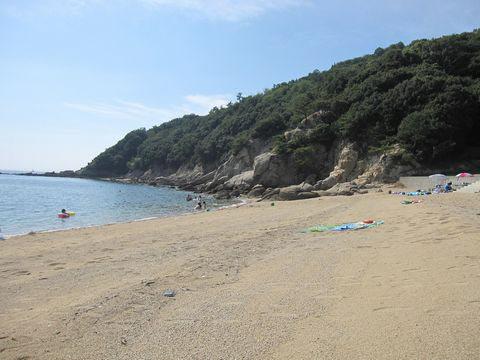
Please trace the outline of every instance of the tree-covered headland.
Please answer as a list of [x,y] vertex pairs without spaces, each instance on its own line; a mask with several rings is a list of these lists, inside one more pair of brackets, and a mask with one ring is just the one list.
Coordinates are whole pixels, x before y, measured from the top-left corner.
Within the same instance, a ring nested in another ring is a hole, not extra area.
[[[405,150],[405,154],[421,164],[429,165],[441,162],[478,156],[480,144],[480,30],[476,31],[429,40],[417,40],[406,46],[401,43],[378,49],[372,54],[335,64],[327,71],[315,71],[302,78],[274,85],[260,94],[242,97],[240,93],[236,101],[223,108],[214,108],[206,116],[188,115],[151,128],[132,131],[115,145],[96,157],[80,174],[88,176],[120,176],[132,171],[144,171],[155,167],[169,169],[173,172],[180,167],[193,167],[199,164],[206,172],[214,169],[231,154],[235,154],[253,138],[271,145],[277,153],[293,154],[300,171],[309,172],[309,159],[314,158],[319,145],[328,146],[340,139],[356,142],[365,152],[381,151],[399,143]],[[307,134],[287,141],[284,132],[296,128],[306,117],[315,112],[322,112],[321,121]]]

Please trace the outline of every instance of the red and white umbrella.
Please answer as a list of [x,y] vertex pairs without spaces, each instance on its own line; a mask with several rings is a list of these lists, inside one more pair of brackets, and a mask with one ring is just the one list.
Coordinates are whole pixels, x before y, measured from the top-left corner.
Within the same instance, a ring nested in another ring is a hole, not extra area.
[[458,178],[473,177],[473,175],[469,173],[465,172],[463,172],[456,175],[457,179]]

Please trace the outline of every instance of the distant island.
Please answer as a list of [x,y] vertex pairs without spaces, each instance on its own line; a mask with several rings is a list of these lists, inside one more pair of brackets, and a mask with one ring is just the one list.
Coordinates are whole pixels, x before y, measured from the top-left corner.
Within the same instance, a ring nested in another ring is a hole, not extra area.
[[81,175],[73,170],[64,170],[66,171],[62,171],[56,172],[55,171],[49,172],[32,172],[34,171],[29,172],[17,173],[16,175],[29,176],[33,176],[54,177],[80,177]]
[[[253,96],[237,95],[237,101],[222,108],[213,108],[207,116],[188,115],[149,129],[134,130],[95,158],[84,168],[76,172],[74,176],[120,178],[147,183],[177,185],[190,190],[215,193],[220,197],[228,197],[242,192],[262,197],[270,191],[278,194],[279,189],[295,185],[291,192],[315,196],[311,191],[326,190],[349,181],[360,186],[377,182],[395,181],[399,175],[422,174],[437,170],[453,171],[479,167],[480,159],[480,30],[433,39],[416,40],[407,46],[401,43],[378,49],[372,54],[335,64],[329,71],[315,71],[300,79],[282,83]],[[73,176],[73,172],[63,172],[52,176]]]

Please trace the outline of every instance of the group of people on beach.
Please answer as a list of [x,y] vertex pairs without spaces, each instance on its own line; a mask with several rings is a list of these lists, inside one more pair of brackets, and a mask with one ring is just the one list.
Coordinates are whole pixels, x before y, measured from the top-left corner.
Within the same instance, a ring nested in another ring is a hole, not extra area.
[[433,190],[432,189],[426,190],[419,189],[419,190],[407,192],[403,191],[389,191],[389,194],[398,195],[406,195],[411,196],[428,195],[442,193],[447,193],[455,191],[455,190],[452,185],[452,181],[445,184],[446,185],[437,184]]
[[197,204],[194,209],[197,210],[207,210],[207,206],[205,201],[198,201]]
[[191,201],[195,200],[197,204],[194,208],[194,210],[207,210],[207,205],[205,201],[206,200],[203,200],[201,195],[197,195],[199,196],[195,198],[190,194],[188,194],[186,198],[186,201]]
[[432,191],[435,193],[451,192],[455,190],[453,189],[452,185],[452,182],[448,182],[448,183],[444,185],[438,184],[436,185],[434,190]]

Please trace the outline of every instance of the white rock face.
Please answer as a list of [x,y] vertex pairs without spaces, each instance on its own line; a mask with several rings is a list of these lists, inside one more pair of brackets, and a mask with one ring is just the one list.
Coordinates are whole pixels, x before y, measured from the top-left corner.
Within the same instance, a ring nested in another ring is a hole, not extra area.
[[330,173],[328,177],[320,181],[316,184],[316,188],[321,190],[325,190],[330,188],[339,183],[345,182],[349,176],[355,168],[357,164],[358,156],[358,152],[354,148],[354,144],[348,144],[343,147],[339,154],[338,159],[334,168]]

